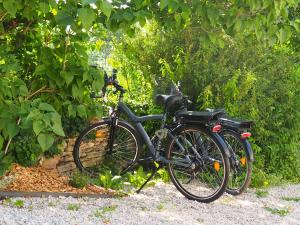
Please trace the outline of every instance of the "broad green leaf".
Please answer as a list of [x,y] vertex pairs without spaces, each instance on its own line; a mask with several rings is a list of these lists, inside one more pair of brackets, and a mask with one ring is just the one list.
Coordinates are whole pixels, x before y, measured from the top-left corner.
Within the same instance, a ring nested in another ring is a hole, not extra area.
[[291,36],[292,35],[291,30],[289,26],[284,26],[284,27],[280,29],[277,35],[278,37],[280,42],[283,43],[288,40]]
[[40,145],[42,149],[43,151],[44,149],[44,151],[48,149],[53,145],[54,141],[54,137],[50,134],[48,134],[40,133],[38,136],[38,142]]
[[75,117],[76,115],[76,111],[75,107],[74,107],[70,104],[68,107],[68,115],[71,117]]
[[161,0],[160,3],[160,10],[162,10],[168,6],[169,0]]
[[61,71],[60,75],[61,75],[66,82],[67,86],[71,83],[74,77],[74,75],[70,72],[65,71]]
[[40,120],[34,120],[33,123],[33,129],[36,135],[37,137],[43,129],[45,129],[44,123]]
[[13,0],[6,0],[3,2],[3,6],[12,17],[15,17],[16,16],[17,8],[15,5],[15,1]]
[[93,23],[96,18],[96,16],[94,10],[93,10],[89,8],[80,8],[82,9],[78,9],[78,16],[80,20],[82,23],[83,27],[87,30],[91,27]]
[[103,12],[106,17],[107,15],[107,18],[109,18],[111,14],[112,10],[112,8],[113,8],[111,4],[105,0],[103,0],[100,4],[100,8],[102,12]]
[[134,19],[134,15],[133,14],[129,12],[125,12],[123,15],[124,19],[129,22],[133,20]]
[[39,108],[39,109],[44,111],[55,112],[55,109],[50,104],[46,103],[40,103]]
[[41,113],[38,109],[33,109],[29,114],[26,119],[29,120],[35,120],[39,118],[41,118],[42,114]]
[[82,118],[86,118],[87,116],[85,107],[83,105],[79,105],[77,108],[78,115]]
[[87,81],[85,80],[89,80],[89,74],[86,70],[83,74],[83,78],[82,82]]
[[21,96],[27,96],[28,94],[28,90],[26,86],[25,85],[21,85],[19,88],[19,92]]
[[44,14],[48,13],[50,8],[48,4],[44,2],[40,2],[42,3],[39,3],[39,6],[42,11]]
[[66,13],[67,12],[62,11],[58,11],[56,15],[55,14],[55,19],[57,23],[58,24],[65,27],[65,26],[70,25],[74,22],[74,18]]
[[65,134],[61,125],[61,123],[54,123],[54,125],[52,127],[53,132],[58,135],[61,136],[65,136]]
[[7,132],[9,137],[12,138],[19,132],[19,130],[17,126],[16,122],[10,121],[7,123]]
[[76,98],[77,97],[79,96],[79,89],[77,85],[75,84],[73,84],[72,87],[72,96]]

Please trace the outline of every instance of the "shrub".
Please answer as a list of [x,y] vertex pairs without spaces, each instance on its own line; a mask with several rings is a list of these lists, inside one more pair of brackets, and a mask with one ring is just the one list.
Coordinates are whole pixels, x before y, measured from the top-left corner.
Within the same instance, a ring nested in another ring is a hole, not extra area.
[[81,189],[85,187],[89,182],[89,178],[87,174],[77,171],[75,171],[74,173],[73,171],[71,178],[70,176],[69,184],[74,187],[76,188],[80,188]]

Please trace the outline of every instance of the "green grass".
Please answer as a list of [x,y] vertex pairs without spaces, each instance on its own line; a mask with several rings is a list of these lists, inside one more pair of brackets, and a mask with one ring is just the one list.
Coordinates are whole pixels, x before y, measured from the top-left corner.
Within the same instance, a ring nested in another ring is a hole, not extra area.
[[300,202],[300,197],[282,197],[283,200],[287,201]]
[[69,210],[74,211],[78,211],[80,207],[78,204],[69,204],[67,208]]
[[17,201],[13,202],[13,206],[19,208],[23,208],[24,206],[24,201],[22,200],[15,200]]
[[286,209],[281,208],[283,209],[278,208],[264,207],[266,210],[275,215],[284,216],[288,215],[289,213],[289,209],[285,208]]
[[257,189],[255,192],[255,193],[258,198],[262,198],[268,196],[269,192],[268,194],[268,191],[260,189]]
[[11,198],[7,198],[3,200],[3,204],[5,205],[9,205],[13,202]]
[[157,205],[157,209],[160,211],[164,209],[165,207],[164,203],[159,203],[161,204]]

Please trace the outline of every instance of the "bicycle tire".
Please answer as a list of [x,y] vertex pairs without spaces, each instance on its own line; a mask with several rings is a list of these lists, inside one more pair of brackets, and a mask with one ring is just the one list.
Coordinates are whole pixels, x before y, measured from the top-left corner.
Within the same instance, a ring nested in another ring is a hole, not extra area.
[[[221,134],[225,141],[229,146],[229,149],[231,153],[231,157],[233,157],[235,153],[234,151],[228,142],[229,141],[226,137],[226,135],[230,136],[237,140],[243,153],[242,157],[245,157],[246,160],[247,170],[245,170],[246,174],[245,178],[242,184],[243,185],[237,185],[240,186],[236,188],[232,188],[232,185],[231,180],[233,175],[232,175],[235,171],[231,163],[231,175],[230,175],[228,184],[226,190],[227,193],[236,196],[242,194],[249,186],[251,181],[252,167],[252,162],[248,153],[247,146],[250,146],[247,139],[243,139],[241,138],[239,133],[235,131],[227,129],[223,130]],[[233,159],[230,159],[231,162]]]
[[[220,158],[222,161],[222,171],[220,171],[220,175],[223,172],[220,182],[220,177],[215,178],[214,174],[212,179],[216,179],[216,182],[219,187],[212,194],[205,196],[204,195],[200,196],[193,193],[183,186],[183,182],[179,181],[175,174],[174,169],[171,162],[167,164],[168,170],[171,180],[179,192],[180,192],[187,198],[191,200],[195,200],[199,202],[205,203],[209,203],[217,199],[225,192],[229,174],[230,170],[230,166],[228,157],[226,154],[224,146],[227,146],[223,142],[222,138],[218,136],[218,134],[208,131],[205,127],[195,126],[189,126],[187,127],[181,127],[172,134],[176,137],[169,141],[170,142],[167,149],[166,156],[168,160],[172,160],[172,152],[175,148],[174,144],[177,137],[182,133],[191,130],[189,131],[201,132],[214,146],[218,150],[220,154]],[[209,185],[205,184],[204,188],[201,187],[203,190],[208,189]],[[207,176],[204,174],[205,170],[201,168],[201,169],[204,175],[202,176]],[[210,161],[206,166],[208,168]],[[207,178],[211,179],[210,177]],[[210,157],[205,157],[208,158]],[[199,185],[200,186],[201,182]]]
[[[96,175],[97,172],[93,172],[89,169],[85,168],[83,160],[81,160],[81,155],[80,147],[83,142],[85,137],[93,131],[97,132],[97,128],[101,128],[103,133],[103,128],[110,128],[112,122],[110,119],[106,119],[91,125],[81,132],[77,139],[76,138],[75,144],[73,150],[73,155],[74,161],[77,167],[80,171],[85,172],[91,175]],[[134,141],[135,148],[134,146],[132,157],[127,160],[127,164],[123,163],[125,168],[120,169],[122,168],[115,168],[112,173],[114,175],[121,175],[122,171],[126,170],[137,162],[140,153],[141,147],[140,141],[135,129],[127,122],[119,119],[116,129],[116,133],[121,129],[129,133]],[[104,165],[106,162],[106,158],[108,158],[108,160],[115,159],[111,157],[113,156],[115,147],[118,147],[118,144],[115,144],[116,134],[114,138],[113,153],[109,155],[108,145],[109,139],[104,147],[99,148],[99,150],[102,151],[102,159],[104,156],[103,162],[98,161],[101,165],[97,165],[98,175],[104,168],[111,169],[115,166],[120,166],[118,165]],[[107,162],[108,164],[112,164],[113,162],[112,160],[111,162]],[[109,137],[106,133],[106,138]]]

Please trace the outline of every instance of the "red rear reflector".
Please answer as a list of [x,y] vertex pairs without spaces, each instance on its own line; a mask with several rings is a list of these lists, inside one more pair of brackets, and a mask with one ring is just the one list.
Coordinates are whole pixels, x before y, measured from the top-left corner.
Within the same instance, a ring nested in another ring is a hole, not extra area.
[[221,125],[216,125],[212,128],[212,132],[220,132],[222,127]]
[[244,140],[245,139],[251,136],[251,133],[249,132],[245,132],[241,134],[241,136]]

